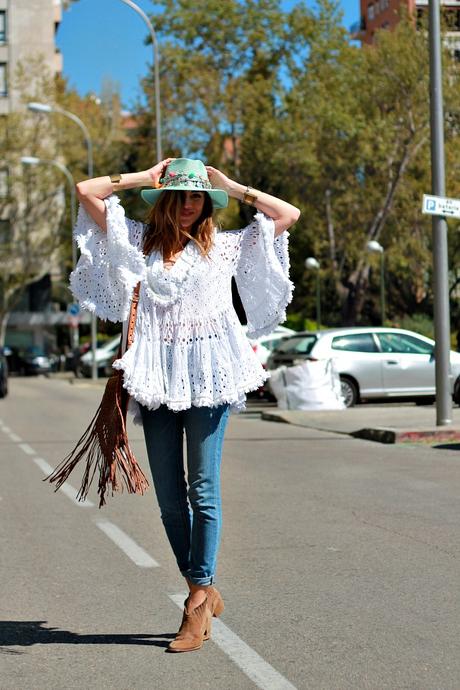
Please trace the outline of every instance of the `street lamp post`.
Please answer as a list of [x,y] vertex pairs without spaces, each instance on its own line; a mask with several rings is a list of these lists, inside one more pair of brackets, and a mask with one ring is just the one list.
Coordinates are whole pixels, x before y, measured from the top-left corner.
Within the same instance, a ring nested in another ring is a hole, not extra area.
[[[93,151],[92,140],[88,129],[82,120],[73,113],[64,109],[57,105],[53,105],[36,102],[29,102],[27,106],[30,111],[42,113],[57,113],[65,116],[70,119],[79,126],[83,133],[87,148],[87,173],[90,180],[93,176]],[[93,311],[91,314],[91,339],[92,361],[92,378],[97,379],[98,375],[96,358],[97,342],[97,318]],[[72,251],[76,251],[75,242],[72,245]],[[74,270],[77,263],[74,261]]]
[[64,109],[57,105],[53,104],[53,105],[34,102],[30,102],[26,105],[28,109],[34,112],[49,113],[53,113],[53,112],[61,114],[67,117],[77,124],[83,132],[87,148],[87,163],[88,177],[93,178],[93,149],[91,137],[88,129],[81,119],[79,118],[73,113]]
[[[71,203],[70,205],[71,215],[71,221],[72,231],[75,226],[76,220],[76,207],[75,184],[73,177],[68,168],[58,161],[41,159],[37,157],[29,156],[23,156],[21,159],[21,163],[25,165],[38,165],[42,164],[49,165],[56,167],[59,171],[65,175],[69,186]],[[73,269],[75,269],[77,261],[77,255],[76,244],[73,238],[73,231],[72,234],[72,259]],[[73,329],[73,347],[77,349],[79,340],[78,327]]]
[[321,304],[320,281],[320,274],[319,276],[320,263],[313,257],[308,257],[305,261],[305,266],[308,270],[312,270],[316,271],[316,320],[317,330],[321,329]]
[[370,240],[367,244],[367,248],[369,252],[377,253],[380,254],[380,301],[381,321],[383,327],[386,319],[385,298],[385,277],[384,254],[384,249],[380,243],[374,240]]
[[131,0],[120,0],[137,12],[142,18],[147,25],[152,39],[154,58],[154,73],[155,105],[156,131],[156,152],[157,162],[162,161],[161,122],[160,99],[160,86],[159,63],[159,53],[158,44],[154,28],[149,18],[138,5]]

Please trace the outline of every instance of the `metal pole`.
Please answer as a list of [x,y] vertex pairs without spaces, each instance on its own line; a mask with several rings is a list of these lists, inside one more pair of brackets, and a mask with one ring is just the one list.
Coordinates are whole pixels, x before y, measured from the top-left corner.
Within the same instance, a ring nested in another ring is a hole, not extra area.
[[[451,374],[450,369],[450,328],[448,278],[447,224],[444,217],[432,216],[434,299],[434,319],[436,347],[435,352],[436,396],[436,424],[439,426],[452,424]],[[445,177],[442,80],[440,14],[440,0],[429,0],[429,41],[430,63],[430,103],[432,194],[445,197]]]
[[154,73],[155,105],[156,133],[156,152],[157,162],[162,161],[161,124],[160,99],[160,86],[159,63],[159,50],[155,31],[150,20],[140,7],[130,0],[120,0],[132,8],[140,15],[147,25],[152,39],[154,58]]
[[[73,113],[64,109],[59,106],[53,105],[51,109],[66,116],[76,123],[80,127],[83,132],[87,148],[87,165],[88,177],[90,180],[93,176],[93,151],[92,140],[88,129],[82,120]],[[97,318],[93,311],[91,314],[91,340],[92,362],[92,379],[94,380],[98,378],[98,371],[96,358],[97,346]],[[76,260],[73,267],[75,271]],[[75,227],[75,221],[72,226]],[[73,249],[75,244],[73,243]]]
[[320,278],[319,269],[317,269],[316,274],[316,312],[317,330],[321,329],[321,309]]
[[381,315],[381,319],[382,325],[383,327],[386,319],[385,296],[385,266],[384,253],[382,250],[381,254],[380,265],[380,293]]

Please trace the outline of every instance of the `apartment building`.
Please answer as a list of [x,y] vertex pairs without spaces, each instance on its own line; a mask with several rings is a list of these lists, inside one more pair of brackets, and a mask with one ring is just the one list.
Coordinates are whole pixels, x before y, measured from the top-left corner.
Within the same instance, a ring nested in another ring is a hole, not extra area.
[[[27,59],[40,56],[45,62],[52,75],[62,72],[62,57],[56,46],[55,38],[62,16],[63,8],[70,0],[61,0],[0,0],[0,117],[19,110],[24,107],[20,102],[19,94],[14,90],[14,73],[19,62],[27,64]],[[67,314],[53,311],[51,303],[51,284],[57,280],[62,280],[60,266],[50,258],[50,272],[28,287],[20,302],[9,316],[7,327],[6,343],[11,347],[25,348],[33,345],[44,347],[56,341],[56,328],[66,328],[68,321]],[[0,220],[0,241],[15,232],[15,227],[10,224],[8,208],[3,207],[3,214]],[[0,152],[0,196],[6,196],[10,176],[7,168],[2,165]],[[50,227],[50,232],[55,229]]]
[[[375,33],[378,29],[392,29],[399,21],[401,6],[405,6],[417,24],[428,10],[428,0],[360,0],[360,21],[350,29],[353,36],[363,44],[372,45]],[[459,56],[460,42],[460,0],[441,0],[443,18],[447,26],[446,39],[454,52]]]
[[0,0],[0,115],[16,110],[18,106],[18,99],[12,87],[12,79],[16,65],[30,56],[42,55],[51,72],[58,73],[62,71],[62,57],[55,44],[55,36],[62,16],[62,0]]

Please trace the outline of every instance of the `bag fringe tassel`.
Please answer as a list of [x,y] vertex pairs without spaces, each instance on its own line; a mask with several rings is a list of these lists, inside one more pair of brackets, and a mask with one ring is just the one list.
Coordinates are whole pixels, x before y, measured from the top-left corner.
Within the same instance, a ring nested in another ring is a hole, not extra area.
[[99,508],[106,504],[106,494],[109,489],[113,494],[126,488],[128,493],[143,494],[149,486],[148,481],[141,469],[129,445],[126,428],[126,416],[129,396],[122,385],[122,373],[118,372],[108,380],[100,405],[86,430],[71,453],[63,460],[45,480],[56,485],[56,492],[68,478],[78,463],[86,458],[86,464],[80,488],[76,496],[79,501],[85,501],[96,473],[99,475],[98,484]]

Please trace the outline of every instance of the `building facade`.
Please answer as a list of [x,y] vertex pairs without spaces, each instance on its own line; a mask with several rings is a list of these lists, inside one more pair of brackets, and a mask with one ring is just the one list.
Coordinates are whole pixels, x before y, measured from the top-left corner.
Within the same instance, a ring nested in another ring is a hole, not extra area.
[[[400,11],[402,7],[406,8],[409,16],[413,17],[415,23],[419,22],[428,10],[428,0],[360,0],[360,21],[350,29],[355,39],[360,40],[362,44],[372,45],[377,30],[384,29],[391,29],[397,25],[400,19]],[[443,18],[446,24],[447,30],[445,35],[450,47],[456,54],[460,56],[460,0],[441,0]]]
[[[14,76],[18,63],[27,64],[27,59],[41,57],[51,74],[58,75],[62,70],[62,57],[56,45],[55,39],[62,17],[63,7],[66,3],[61,0],[0,0],[0,117],[19,111],[24,108],[14,87]],[[20,350],[33,347],[37,347],[46,351],[54,348],[59,337],[59,332],[68,330],[69,319],[66,313],[55,310],[51,297],[51,286],[62,280],[60,264],[50,256],[49,272],[28,286],[20,302],[8,317],[6,332],[6,344],[12,348]],[[16,231],[10,220],[7,206],[3,205],[3,213],[0,219],[0,243],[4,237]],[[7,196],[10,175],[10,171],[0,163],[0,195]],[[54,232],[56,228],[50,227],[44,232]],[[57,198],[62,197],[62,193],[58,189]],[[24,155],[29,155],[30,151],[23,151]],[[7,228],[3,234],[2,227]]]
[[55,44],[55,36],[61,20],[62,12],[62,0],[0,0],[0,115],[10,113],[18,108],[18,98],[12,86],[14,72],[18,62],[26,60],[28,56],[42,55],[51,72],[59,74],[62,70],[62,57]]

